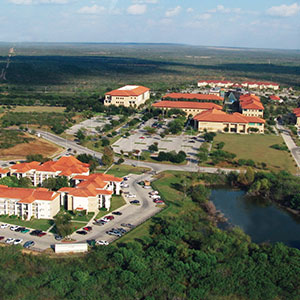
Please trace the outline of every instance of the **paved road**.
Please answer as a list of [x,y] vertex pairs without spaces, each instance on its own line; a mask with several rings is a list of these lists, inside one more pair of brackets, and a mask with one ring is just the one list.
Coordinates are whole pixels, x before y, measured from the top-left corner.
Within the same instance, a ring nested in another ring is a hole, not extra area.
[[281,132],[281,135],[285,142],[293,157],[299,169],[300,167],[300,147],[297,146],[294,142],[289,131],[281,125],[277,123],[276,125],[277,129]]

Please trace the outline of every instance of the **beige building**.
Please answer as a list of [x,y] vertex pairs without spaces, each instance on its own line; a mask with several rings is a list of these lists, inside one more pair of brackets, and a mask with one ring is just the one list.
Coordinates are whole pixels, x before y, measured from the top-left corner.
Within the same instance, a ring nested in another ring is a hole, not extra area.
[[104,105],[106,106],[113,105],[117,106],[134,107],[138,107],[143,104],[149,99],[150,99],[150,89],[142,86],[127,85],[125,86],[107,93],[105,95]]
[[0,179],[6,177],[8,175],[9,171],[8,169],[4,169],[0,168]]
[[258,117],[263,118],[264,111],[264,107],[260,100],[261,99],[257,96],[252,94],[248,94],[244,95],[241,95],[239,99],[240,110],[243,115],[251,117]]
[[206,102],[201,102],[181,101],[161,101],[156,103],[152,104],[152,107],[159,108],[160,108],[167,111],[167,110],[172,109],[179,109],[183,111],[188,115],[190,115],[194,116],[204,111],[211,109],[217,109],[221,110],[222,108],[223,107],[214,103]]
[[58,191],[61,195],[61,204],[68,210],[76,211],[84,210],[88,212],[98,212],[101,208],[105,208],[109,210],[111,203],[111,198],[114,193],[118,195],[120,194],[120,185],[122,181],[122,178],[118,178],[111,175],[98,173],[87,176],[78,175],[72,179],[74,179],[75,187],[68,187],[62,188]]
[[299,127],[300,127],[300,108],[295,108],[293,111],[293,112],[296,117],[296,126]]
[[261,89],[259,90],[268,89],[279,90],[280,86],[279,84],[270,82],[256,82],[246,81],[241,84],[242,86],[242,87],[250,89]]
[[48,189],[40,188],[35,189],[23,188],[8,187],[2,185],[0,188],[0,214],[5,215],[15,215],[24,219],[29,220],[33,217],[39,219],[51,219],[59,212],[60,208],[60,197],[59,193],[50,191]]
[[228,88],[234,85],[234,82],[226,80],[200,80],[202,81],[198,81],[198,87],[203,87],[207,86],[214,87],[219,87]]
[[265,120],[258,117],[248,117],[243,115],[239,113],[228,114],[220,110],[213,109],[211,110],[205,111],[197,115],[193,118],[194,122],[194,128],[201,132],[207,131],[210,132],[221,132],[238,133],[247,134],[252,132],[264,133],[264,126]]

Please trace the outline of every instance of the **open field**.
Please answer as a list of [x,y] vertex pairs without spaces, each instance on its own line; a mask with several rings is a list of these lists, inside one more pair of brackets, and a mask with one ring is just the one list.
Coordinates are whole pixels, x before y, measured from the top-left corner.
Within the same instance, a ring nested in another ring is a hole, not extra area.
[[[10,111],[15,112],[51,112],[62,113],[65,111],[65,107],[46,106],[45,106],[17,106],[10,109]],[[4,106],[0,106],[0,108],[2,107]]]
[[[136,167],[129,165],[124,164],[120,165],[113,165],[109,170],[107,173],[108,174],[113,175],[117,177],[123,177],[129,174],[137,174],[139,175],[144,173],[148,171],[150,171],[150,169],[145,167]],[[106,166],[105,168],[99,168],[95,171],[101,172],[103,172],[106,170]]]
[[278,144],[282,144],[283,140],[280,136],[270,135],[260,135],[256,134],[250,135],[224,134],[218,134],[214,140],[214,145],[220,142],[224,142],[225,144],[223,150],[228,151],[237,155],[236,159],[251,159],[259,163],[265,162],[268,168],[273,171],[286,170],[294,174],[296,173],[297,169],[294,161],[290,154],[286,151],[282,151],[270,148],[271,145]]
[[19,144],[13,147],[6,149],[1,149],[0,152],[0,160],[22,159],[26,158],[27,155],[32,154],[41,154],[45,157],[51,157],[55,155],[60,153],[63,149],[56,145],[43,139],[37,138],[33,136],[29,135],[27,135],[35,139],[33,140],[35,141],[31,141],[28,143]]

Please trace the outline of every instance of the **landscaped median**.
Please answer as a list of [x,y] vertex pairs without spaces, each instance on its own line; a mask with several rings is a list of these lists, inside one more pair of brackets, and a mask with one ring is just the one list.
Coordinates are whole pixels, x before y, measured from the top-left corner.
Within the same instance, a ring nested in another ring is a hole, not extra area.
[[[129,174],[135,174],[140,175],[150,171],[150,168],[144,167],[139,167],[130,165],[122,164],[120,165],[114,165],[110,168],[106,174],[111,175],[113,175],[117,177],[123,177]],[[98,172],[103,172],[108,168],[104,167],[106,168],[99,168],[95,171]]]

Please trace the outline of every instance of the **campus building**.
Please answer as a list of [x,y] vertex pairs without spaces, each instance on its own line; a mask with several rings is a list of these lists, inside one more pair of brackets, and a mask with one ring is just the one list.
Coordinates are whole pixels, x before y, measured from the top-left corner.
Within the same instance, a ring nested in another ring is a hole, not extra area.
[[204,86],[217,87],[228,88],[233,86],[234,84],[234,82],[226,80],[201,80],[199,81],[198,82],[198,87],[206,87]]
[[183,93],[168,93],[170,94],[166,94],[163,98],[165,100],[184,100],[189,101],[191,100],[199,102],[208,102],[223,103],[224,98],[221,97],[216,95],[208,94],[201,94]]
[[264,89],[268,89],[279,90],[280,86],[279,84],[270,82],[260,82],[246,81],[241,83],[242,87],[244,87],[250,89],[260,89],[260,90]]
[[293,112],[296,117],[296,126],[299,127],[300,127],[300,108],[296,108],[292,110],[294,111]]
[[60,208],[60,194],[56,192],[50,191],[44,188],[40,188],[34,189],[26,188],[8,187],[4,185],[0,185],[0,214],[11,215],[15,215],[24,219],[29,220],[33,217],[39,219],[51,219],[59,212]]
[[18,179],[22,177],[26,177],[30,179],[33,185],[36,186],[43,183],[44,180],[55,177],[60,176],[65,176],[70,179],[77,175],[89,175],[89,164],[83,163],[77,159],[73,156],[65,156],[55,161],[49,161],[42,163],[36,161],[25,163],[16,164],[10,167],[10,174],[15,175]]
[[194,128],[201,132],[205,131],[212,132],[221,132],[238,133],[247,134],[253,132],[264,133],[264,126],[265,120],[258,117],[250,117],[237,113],[229,114],[223,111],[215,109],[210,109],[212,110],[205,111],[197,115],[193,118],[194,122]]
[[117,106],[134,107],[138,107],[146,102],[150,97],[150,89],[143,86],[127,85],[125,86],[120,88],[112,91],[105,94],[104,105],[106,106],[113,105]]
[[62,188],[58,191],[60,194],[61,204],[68,210],[76,211],[84,210],[88,212],[98,212],[101,208],[105,208],[109,210],[111,203],[111,198],[114,193],[119,195],[120,193],[122,178],[115,177],[111,175],[98,173],[86,176],[80,175],[73,177],[75,187],[66,187]]
[[0,179],[6,177],[8,175],[9,171],[8,169],[4,169],[0,168]]
[[243,115],[253,117],[258,117],[262,118],[263,116],[264,111],[264,107],[260,100],[261,99],[257,96],[252,94],[244,94],[246,95],[242,95],[239,97],[239,101],[240,111]]
[[214,103],[206,102],[201,102],[181,101],[161,101],[156,103],[152,104],[152,107],[159,108],[160,108],[167,111],[167,110],[172,109],[179,109],[183,111],[188,115],[190,115],[194,116],[204,111],[211,109],[217,109],[221,110],[222,108],[223,107]]

